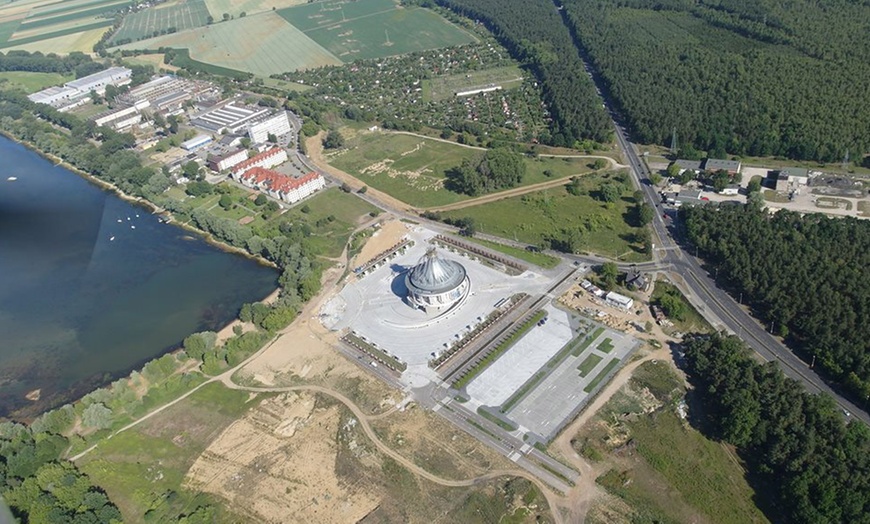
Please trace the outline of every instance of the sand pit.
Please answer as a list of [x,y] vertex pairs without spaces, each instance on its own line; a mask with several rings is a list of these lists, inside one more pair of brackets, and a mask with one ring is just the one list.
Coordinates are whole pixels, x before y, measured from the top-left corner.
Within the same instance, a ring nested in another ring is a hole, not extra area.
[[229,500],[233,508],[259,522],[357,522],[377,507],[381,498],[370,488],[364,485],[347,486],[337,478],[334,469],[338,448],[336,438],[340,418],[339,407],[316,408],[315,397],[307,394],[287,393],[267,400],[225,430],[196,461],[188,472],[185,483],[190,488],[209,492]]
[[406,224],[397,220],[393,220],[385,223],[378,229],[374,233],[351,263],[351,267],[361,266],[386,250],[398,243],[408,230]]

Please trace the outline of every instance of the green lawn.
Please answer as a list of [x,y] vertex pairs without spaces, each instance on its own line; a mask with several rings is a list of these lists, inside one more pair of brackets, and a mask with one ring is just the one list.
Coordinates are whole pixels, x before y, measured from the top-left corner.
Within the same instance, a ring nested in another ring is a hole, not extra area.
[[604,353],[610,353],[614,347],[612,343],[612,339],[606,337],[597,347],[596,349]]
[[36,92],[51,86],[59,86],[66,82],[74,79],[74,75],[64,75],[57,73],[45,73],[21,71],[5,71],[0,73],[0,87],[6,89],[8,88],[17,89],[29,94]]
[[[150,520],[167,522],[173,516],[203,504],[220,504],[207,495],[189,491],[182,487],[184,476],[196,459],[220,432],[259,401],[248,403],[248,393],[229,389],[217,383],[204,387],[189,397],[132,429],[116,435],[111,439],[102,441],[96,449],[78,462],[79,467],[104,489],[118,506],[127,522],[142,522],[146,512],[152,511]],[[233,520],[229,515],[223,514],[221,520]]]
[[452,24],[433,11],[411,6],[400,7],[393,0],[363,0],[334,4],[316,2],[279,10],[277,13],[344,62],[405,54],[413,52],[471,43],[476,40],[472,35]]
[[602,175],[590,175],[581,178],[584,193],[578,196],[570,194],[562,187],[443,213],[446,217],[457,219],[468,217],[473,218],[479,231],[534,245],[538,245],[550,239],[559,241],[574,234],[578,239],[578,252],[590,252],[625,261],[640,261],[649,259],[634,238],[641,230],[628,224],[634,204],[632,198],[633,191],[626,185],[621,198],[617,202],[606,204],[591,197],[607,179]]
[[[348,148],[331,155],[327,160],[333,165],[349,173],[369,185],[413,206],[425,208],[451,204],[472,198],[466,195],[446,190],[444,186],[447,171],[461,164],[463,160],[483,155],[484,151],[421,137],[394,133],[365,133],[348,142]],[[539,183],[591,171],[589,159],[542,157],[525,159],[527,170],[521,186]],[[545,170],[550,176],[544,175]]]
[[673,294],[679,297],[683,304],[683,319],[668,317],[670,321],[674,323],[674,329],[683,332],[703,332],[708,333],[713,331],[712,327],[685,298],[676,286],[665,281],[659,280],[655,282],[655,284],[650,300],[650,304],[657,304],[663,295],[668,294]]
[[593,354],[587,357],[577,368],[581,377],[586,377],[603,359],[603,357]]
[[494,250],[524,261],[549,269],[556,267],[561,262],[559,258],[543,253],[521,249],[503,244],[473,237],[466,238],[466,239]]
[[588,393],[592,392],[608,375],[620,362],[620,359],[616,358],[610,361],[595,377],[584,389],[585,392]]

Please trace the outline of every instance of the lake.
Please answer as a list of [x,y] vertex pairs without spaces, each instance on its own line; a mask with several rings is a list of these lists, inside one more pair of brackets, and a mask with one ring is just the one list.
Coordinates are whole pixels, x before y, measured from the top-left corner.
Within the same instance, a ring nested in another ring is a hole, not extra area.
[[[217,330],[233,319],[243,303],[262,299],[277,288],[277,271],[240,255],[225,252],[181,228],[162,222],[148,210],[130,203],[0,135],[0,417],[26,418],[73,400],[179,345],[183,338],[196,331]],[[40,401],[25,400],[26,393],[40,388]]]

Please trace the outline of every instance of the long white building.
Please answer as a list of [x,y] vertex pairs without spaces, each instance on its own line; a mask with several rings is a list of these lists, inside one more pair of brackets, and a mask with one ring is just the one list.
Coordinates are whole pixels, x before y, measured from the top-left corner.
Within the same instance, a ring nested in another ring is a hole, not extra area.
[[248,130],[248,134],[253,143],[262,143],[267,141],[269,134],[280,136],[288,134],[292,131],[289,120],[285,111],[281,111],[277,113],[252,124]]
[[94,91],[101,95],[105,93],[106,87],[110,85],[120,86],[130,83],[132,73],[130,69],[122,67],[112,67],[103,71],[68,82],[62,87],[51,87],[29,95],[28,99],[34,102],[50,105],[62,111],[76,107],[90,100],[90,92]]

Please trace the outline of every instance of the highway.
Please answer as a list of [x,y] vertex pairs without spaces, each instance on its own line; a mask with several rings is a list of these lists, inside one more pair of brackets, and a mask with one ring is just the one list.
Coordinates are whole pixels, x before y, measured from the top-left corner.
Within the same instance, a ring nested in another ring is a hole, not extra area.
[[870,417],[864,409],[860,408],[834,391],[804,362],[769,332],[727,293],[717,287],[714,281],[702,267],[698,259],[685,251],[674,239],[669,230],[660,205],[661,200],[654,187],[649,182],[649,172],[645,164],[641,161],[614,111],[608,109],[614,125],[618,144],[625,154],[635,182],[641,189],[647,202],[657,211],[652,224],[657,240],[655,254],[659,255],[657,267],[666,268],[683,277],[688,297],[708,321],[713,314],[727,329],[736,334],[766,360],[777,361],[786,375],[803,383],[807,390],[814,393],[824,392],[830,395],[844,411],[870,425]]

